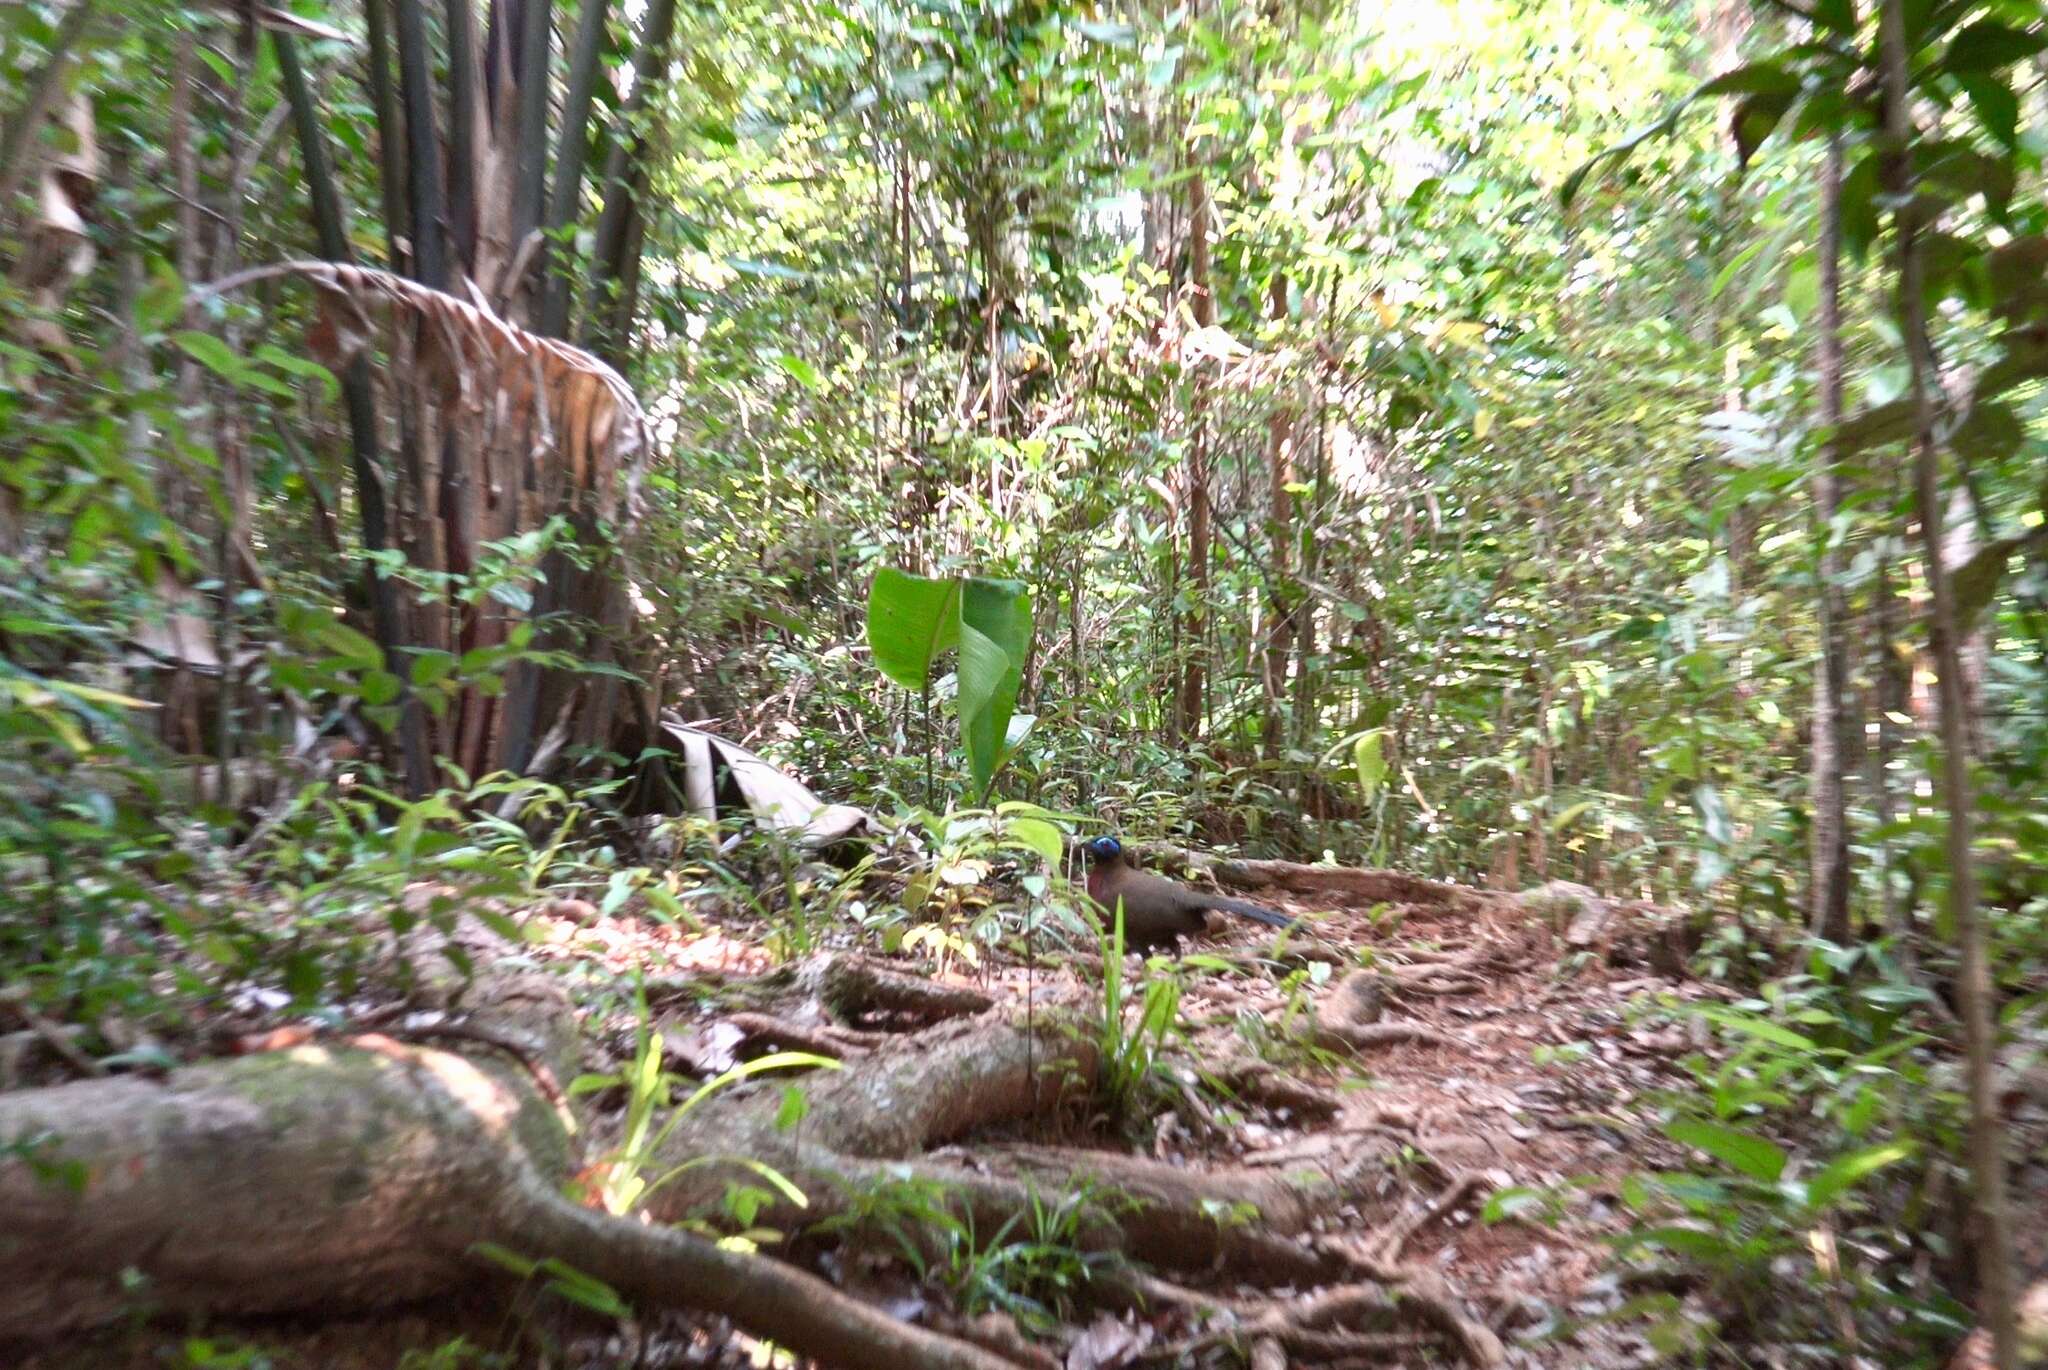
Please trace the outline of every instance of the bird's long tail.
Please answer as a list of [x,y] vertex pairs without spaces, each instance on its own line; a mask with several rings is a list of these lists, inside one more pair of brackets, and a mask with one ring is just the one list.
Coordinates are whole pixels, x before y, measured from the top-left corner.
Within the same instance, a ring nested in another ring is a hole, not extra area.
[[1208,907],[1239,915],[1265,925],[1277,928],[1289,928],[1295,926],[1295,919],[1250,902],[1214,896],[1209,902]]

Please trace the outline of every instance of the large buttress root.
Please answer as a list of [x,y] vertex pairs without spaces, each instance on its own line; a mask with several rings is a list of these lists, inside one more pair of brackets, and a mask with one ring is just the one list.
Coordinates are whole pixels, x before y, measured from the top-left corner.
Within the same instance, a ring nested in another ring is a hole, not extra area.
[[125,1270],[144,1275],[147,1301],[160,1312],[251,1316],[317,1307],[328,1312],[382,1307],[443,1293],[476,1277],[474,1245],[489,1241],[525,1254],[557,1256],[644,1304],[719,1312],[785,1346],[832,1364],[1004,1367],[1003,1357],[892,1319],[790,1265],[731,1252],[685,1232],[650,1228],[578,1207],[560,1195],[570,1156],[565,1126],[526,1064],[487,1050],[472,1056],[370,1036],[195,1066],[160,1084],[131,1077],[0,1095],[0,1137],[18,1148],[0,1167],[0,1341],[40,1339],[111,1322],[128,1308]]
[[[830,1363],[992,1366],[1013,1363],[997,1352],[899,1322],[786,1263],[727,1251],[687,1232],[629,1222],[574,1205],[561,1194],[574,1162],[566,1118],[539,1081],[568,1071],[569,1013],[536,1027],[527,1003],[526,1054],[495,1049],[503,1028],[416,1045],[377,1035],[309,1044],[181,1070],[161,1084],[130,1077],[0,1095],[0,1142],[36,1142],[0,1165],[0,1339],[41,1337],[105,1323],[126,1311],[125,1269],[141,1270],[157,1310],[242,1316],[306,1309],[365,1309],[429,1297],[475,1279],[477,1242],[564,1260],[643,1305],[718,1312],[792,1350]],[[1045,1197],[1085,1183],[1099,1199],[1078,1240],[1170,1270],[1223,1270],[1240,1280],[1299,1286],[1377,1278],[1375,1263],[1357,1250],[1301,1237],[1321,1214],[1368,1186],[1372,1157],[1323,1170],[1188,1169],[1116,1154],[1049,1147],[982,1148],[970,1159],[932,1150],[994,1124],[1053,1115],[1086,1099],[1096,1067],[1092,1038],[1050,1013],[1025,1026],[990,1015],[887,1038],[840,1069],[802,1076],[809,1107],[800,1126],[777,1126],[784,1079],[720,1092],[684,1117],[648,1170],[699,1163],[648,1198],[649,1214],[662,1223],[716,1209],[734,1156],[776,1167],[811,1201],[771,1220],[794,1235],[889,1184],[924,1180],[986,1232]],[[1476,1345],[1464,1325],[1449,1343]]]

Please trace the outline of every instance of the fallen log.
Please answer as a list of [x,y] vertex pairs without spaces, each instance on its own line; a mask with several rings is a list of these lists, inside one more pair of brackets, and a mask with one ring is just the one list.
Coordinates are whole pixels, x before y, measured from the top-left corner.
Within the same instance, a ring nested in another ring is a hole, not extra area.
[[1300,899],[1323,900],[1354,907],[1378,904],[1437,907],[1456,912],[1479,912],[1495,905],[1496,895],[1387,869],[1309,864],[1275,860],[1236,860],[1191,850],[1171,849],[1169,853],[1193,871],[1209,873],[1220,885],[1239,891],[1278,890]]

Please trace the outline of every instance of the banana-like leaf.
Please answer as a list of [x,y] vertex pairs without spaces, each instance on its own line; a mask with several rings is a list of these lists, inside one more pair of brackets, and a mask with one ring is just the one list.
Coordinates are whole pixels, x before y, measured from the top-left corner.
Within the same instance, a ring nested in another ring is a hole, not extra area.
[[1032,633],[1030,597],[1019,581],[981,577],[937,579],[885,568],[877,572],[869,594],[867,636],[878,669],[905,689],[922,690],[929,685],[937,658],[950,649],[958,649],[956,708],[961,721],[963,747],[976,794],[986,794],[1000,765],[1022,740],[1024,730],[1012,731],[1013,716]]
[[1021,582],[971,577],[962,587],[960,606],[962,623],[958,705],[961,717],[963,743],[976,792],[986,794],[1001,758],[1021,685],[1022,672],[1031,637],[1031,608],[1028,594]]
[[[681,756],[680,783],[686,806],[693,815],[714,820],[724,816],[734,795],[756,819],[769,828],[793,836],[800,845],[814,849],[829,846],[864,829],[869,816],[856,807],[826,803],[797,780],[759,756],[729,740],[675,720],[664,720],[663,731],[671,747]],[[721,804],[722,780],[728,783],[726,806]]]
[[885,567],[877,572],[868,597],[867,635],[877,668],[899,685],[914,691],[922,691],[930,682],[933,663],[945,651],[960,645],[960,582],[955,579],[933,579]]

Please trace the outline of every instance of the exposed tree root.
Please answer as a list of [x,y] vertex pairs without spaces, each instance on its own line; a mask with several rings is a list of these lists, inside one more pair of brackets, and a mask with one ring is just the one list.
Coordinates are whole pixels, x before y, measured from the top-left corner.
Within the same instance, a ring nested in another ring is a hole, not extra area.
[[[139,1268],[156,1311],[229,1315],[370,1308],[429,1297],[474,1279],[477,1243],[563,1260],[644,1305],[716,1312],[795,1351],[833,1364],[991,1367],[1021,1358],[899,1322],[779,1261],[727,1251],[686,1231],[613,1218],[561,1197],[574,1164],[568,1118],[549,1084],[575,1067],[574,1014],[551,981],[500,980],[461,1023],[432,1023],[446,1050],[375,1035],[324,1042],[283,1038],[288,1048],[182,1069],[162,1084],[126,1077],[0,1095],[0,1141],[42,1140],[39,1149],[0,1164],[0,1339],[45,1336],[114,1320],[131,1302],[120,1272]],[[828,1216],[855,1220],[906,1182],[990,1232],[1055,1193],[1090,1193],[1075,1240],[1168,1270],[1223,1271],[1239,1281],[1300,1286],[1411,1279],[1369,1248],[1298,1236],[1371,1185],[1381,1158],[1338,1160],[1329,1169],[1188,1168],[1118,1154],[1035,1145],[930,1154],[975,1130],[1084,1104],[1096,1073],[1094,1038],[1054,1013],[1025,1026],[992,1016],[943,1023],[908,1036],[797,1027],[772,1017],[742,1022],[789,1045],[866,1048],[847,1068],[802,1076],[809,1109],[800,1127],[782,1126],[784,1077],[720,1092],[683,1117],[647,1170],[691,1166],[646,1199],[656,1225],[717,1212],[727,1183],[771,1165],[807,1196],[760,1218],[796,1236]],[[978,1013],[986,997],[835,956],[796,977],[838,1012]],[[1339,983],[1314,1029],[1320,1040],[1362,1041],[1361,1033],[1449,1041],[1423,1027],[1354,1022],[1377,1007],[1369,980]],[[1398,1302],[1481,1365],[1486,1339],[1417,1293]],[[1352,1330],[1276,1321],[1269,1335],[1285,1349],[1301,1329],[1351,1336]],[[1327,1100],[1279,1089],[1298,1108]]]
[[1355,971],[1332,988],[1318,1004],[1316,1019],[1309,1033],[1314,1044],[1329,1050],[1359,1052],[1412,1041],[1453,1048],[1460,1045],[1456,1038],[1425,1025],[1413,1023],[1381,1023],[1385,992],[1378,974],[1368,971]]
[[1317,1026],[1323,1030],[1362,1026],[1378,1022],[1384,1010],[1384,988],[1378,975],[1366,971],[1355,971],[1338,982],[1317,1004]]
[[860,956],[836,955],[817,963],[815,982],[819,997],[836,1016],[852,1023],[869,1014],[897,1013],[934,1021],[983,1013],[995,1004],[989,996],[970,987],[942,984],[881,966]]
[[713,988],[723,998],[763,1011],[792,999],[811,999],[841,1025],[851,1025],[870,1015],[894,1014],[923,1023],[979,1014],[993,1007],[994,999],[971,987],[936,983],[924,977],[889,968],[855,954],[837,953],[757,974],[741,975],[703,969],[684,976],[651,978],[642,986],[651,1005],[696,997]]
[[789,1050],[803,1051],[836,1060],[871,1049],[887,1040],[887,1034],[864,1032],[827,1025],[800,1025],[768,1014],[745,1012],[730,1014],[725,1020],[745,1034],[747,1039]]
[[1340,1110],[1340,1102],[1335,1096],[1287,1076],[1263,1061],[1241,1060],[1220,1070],[1216,1077],[1220,1083],[1241,1099],[1271,1108],[1287,1110],[1302,1118],[1329,1118]]
[[1398,1261],[1408,1242],[1433,1223],[1443,1218],[1489,1187],[1489,1181],[1475,1172],[1467,1172],[1454,1180],[1441,1194],[1422,1210],[1397,1222],[1383,1233],[1372,1250],[1375,1258],[1389,1262]]
[[1404,995],[1430,996],[1481,993],[1488,987],[1484,981],[1475,976],[1439,973],[1433,975],[1400,977],[1396,982],[1395,992]]
[[[164,1085],[129,1077],[0,1095],[0,1136],[30,1149],[0,1165],[0,1340],[45,1337],[114,1320],[131,1302],[121,1273],[132,1266],[147,1278],[146,1301],[159,1312],[258,1315],[306,1308],[363,1309],[426,1298],[475,1278],[473,1247],[488,1241],[531,1256],[555,1256],[644,1303],[719,1312],[783,1345],[834,1364],[999,1367],[1011,1361],[890,1318],[789,1265],[722,1249],[686,1232],[644,1226],[576,1206],[559,1194],[571,1157],[561,1122],[525,1066],[488,1052],[475,1057],[367,1036],[345,1044],[313,1044],[180,1070]],[[567,1012],[536,1028],[567,1058]]]
[[[1130,1275],[1123,1286],[1127,1298],[1139,1304],[1167,1304],[1196,1311],[1217,1310],[1233,1314],[1230,1324],[1162,1349],[1161,1359],[1172,1359],[1223,1343],[1256,1345],[1266,1340],[1319,1366],[1336,1357],[1381,1354],[1430,1342],[1447,1346],[1469,1364],[1491,1368],[1505,1364],[1505,1350],[1490,1329],[1464,1316],[1430,1274],[1402,1269],[1383,1269],[1373,1281],[1338,1285],[1305,1298],[1285,1301],[1253,1300],[1202,1293],[1144,1275]],[[1404,1322],[1423,1331],[1394,1331],[1391,1325]],[[1375,1324],[1367,1329],[1346,1327],[1347,1322]]]
[[1045,1348],[1028,1340],[1009,1316],[992,1312],[977,1318],[941,1318],[936,1325],[946,1334],[987,1350],[1029,1370],[1060,1370],[1061,1360]]

